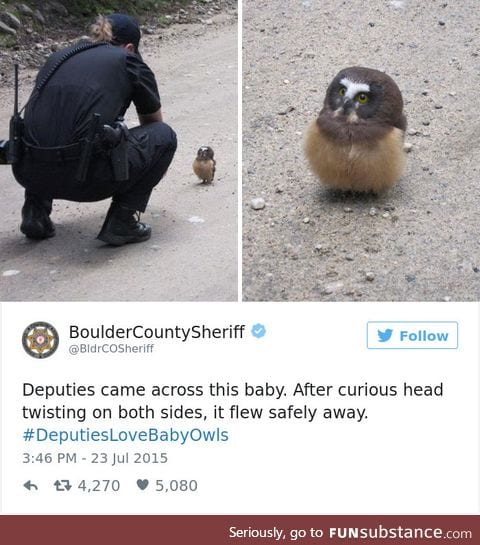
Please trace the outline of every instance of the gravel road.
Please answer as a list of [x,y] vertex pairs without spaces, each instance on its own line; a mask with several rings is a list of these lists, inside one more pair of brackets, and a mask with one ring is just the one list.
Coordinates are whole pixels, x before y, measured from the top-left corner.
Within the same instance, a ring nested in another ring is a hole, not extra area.
[[[303,301],[469,301],[480,300],[480,224],[478,206],[480,195],[480,124],[478,93],[480,86],[480,3],[476,0],[449,1],[443,0],[316,0],[244,0],[243,39],[243,296],[244,300]],[[407,143],[412,145],[406,173],[396,186],[383,195],[358,197],[335,193],[321,186],[305,165],[302,148],[304,130],[321,109],[326,88],[341,67],[361,65],[384,70],[395,79],[403,94],[408,122]]]
[[[165,120],[177,131],[179,146],[170,170],[153,193],[147,212],[141,217],[152,225],[153,233],[149,242],[116,248],[106,246],[95,240],[110,202],[90,203],[55,202],[52,218],[57,226],[57,236],[46,241],[34,242],[25,239],[18,230],[23,196],[23,189],[14,181],[9,167],[0,167],[0,300],[7,301],[236,301],[238,260],[237,221],[238,178],[237,173],[237,25],[235,13],[220,13],[207,24],[175,25],[159,34],[146,35],[142,42],[142,55],[157,76]],[[214,148],[218,160],[216,181],[210,186],[199,185],[191,166],[199,146],[207,144]],[[10,89],[1,89],[0,124],[5,139],[13,100]],[[35,73],[23,71],[22,91],[24,101],[32,86]],[[130,125],[138,123],[132,110],[126,118]]]

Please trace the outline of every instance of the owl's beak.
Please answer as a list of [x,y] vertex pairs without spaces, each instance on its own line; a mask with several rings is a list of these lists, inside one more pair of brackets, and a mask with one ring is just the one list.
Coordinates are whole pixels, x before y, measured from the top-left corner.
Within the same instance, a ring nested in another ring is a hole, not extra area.
[[343,103],[343,112],[345,115],[349,115],[355,109],[354,104],[354,102],[349,98],[347,98]]

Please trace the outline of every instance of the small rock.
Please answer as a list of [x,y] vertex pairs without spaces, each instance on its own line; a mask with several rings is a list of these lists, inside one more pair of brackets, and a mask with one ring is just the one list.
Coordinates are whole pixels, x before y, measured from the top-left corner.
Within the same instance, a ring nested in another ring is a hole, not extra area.
[[305,217],[303,220],[303,223],[306,224],[310,223],[310,219],[309,217]]
[[46,22],[44,16],[38,9],[33,12],[33,17],[43,26],[44,26]]
[[450,296],[446,296],[441,299],[445,302],[449,302],[451,301],[451,297]]
[[404,143],[404,144],[403,148],[406,153],[410,153],[411,152],[413,148],[413,144],[409,143]]
[[212,19],[212,21],[216,24],[221,24],[229,22],[233,19],[233,16],[226,13],[221,13],[217,15],[215,15]]
[[375,25],[375,23],[374,22],[370,22],[368,23],[370,27],[374,27]]
[[191,223],[197,224],[198,223],[204,223],[205,221],[204,219],[198,216],[193,216],[187,219]]
[[407,134],[411,136],[414,136],[419,134],[417,130],[412,128],[413,129],[408,129]]
[[285,253],[293,260],[298,260],[299,254],[299,250],[290,243],[285,244]]
[[290,82],[290,80],[286,79],[284,79],[283,82],[285,84],[289,84]]
[[372,217],[376,216],[378,213],[378,209],[374,207],[371,207],[369,211],[369,215]]
[[250,206],[255,210],[260,210],[265,208],[266,204],[264,199],[260,197],[259,197],[251,200]]
[[416,282],[416,276],[413,274],[406,274],[405,277],[406,281],[410,283]]
[[395,210],[395,206],[394,205],[390,203],[386,203],[383,207],[384,210],[387,211],[391,211]]
[[330,295],[341,290],[344,286],[344,282],[335,282],[337,283],[325,285],[320,294],[326,295]]
[[367,272],[365,275],[365,279],[370,282],[372,282],[375,278],[375,276],[373,272]]
[[390,217],[390,213],[388,212],[386,212],[382,214],[382,218],[387,219]]
[[285,109],[285,110],[278,112],[278,115],[286,115],[291,112],[295,110],[296,109],[292,106],[290,106]]
[[451,91],[450,93],[449,91],[449,96],[455,97],[456,96],[456,92],[455,91]]
[[279,194],[283,192],[284,190],[281,186],[277,186],[275,189],[275,193]]
[[7,270],[2,273],[3,278],[4,277],[7,277],[16,275],[20,273],[20,271],[18,270]]
[[12,14],[8,12],[3,12],[2,17],[3,21],[10,27],[17,30],[21,28],[22,24],[20,20],[15,16]]
[[2,21],[0,21],[0,33],[12,35],[12,36],[16,36],[17,33],[15,29],[12,28],[7,25]]
[[430,124],[430,121],[426,120],[424,120],[423,122],[422,120],[422,125],[427,126],[431,125]]
[[446,23],[442,20],[439,20],[438,23],[440,26],[445,26]]
[[55,1],[49,1],[47,5],[48,9],[52,12],[64,17],[68,17],[69,13],[67,9],[64,5],[59,2]]
[[350,254],[348,254],[345,256],[345,260],[348,261],[352,261],[354,260],[354,256]]
[[443,109],[443,105],[439,104],[435,104],[434,107],[436,109]]
[[344,206],[343,211],[347,213],[352,213],[353,211],[353,209],[349,207],[345,207]]
[[25,4],[18,4],[17,6],[17,10],[23,15],[30,16],[28,17],[33,17],[33,11],[30,7]]
[[476,266],[473,267],[473,272],[477,273],[480,272],[480,268]]

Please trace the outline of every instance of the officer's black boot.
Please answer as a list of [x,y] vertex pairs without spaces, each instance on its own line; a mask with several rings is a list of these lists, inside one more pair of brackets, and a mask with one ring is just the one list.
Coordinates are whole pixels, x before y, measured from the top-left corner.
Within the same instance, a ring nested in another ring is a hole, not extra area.
[[120,246],[127,243],[143,242],[149,239],[151,235],[151,227],[147,224],[138,221],[136,211],[131,209],[125,208],[115,203],[112,203],[97,239],[111,245]]
[[22,222],[20,228],[21,232],[28,238],[35,239],[43,239],[55,236],[55,228],[49,216],[52,208],[52,201],[49,199],[43,199],[34,195],[30,195],[26,194],[25,198],[25,202],[21,212],[22,216]]

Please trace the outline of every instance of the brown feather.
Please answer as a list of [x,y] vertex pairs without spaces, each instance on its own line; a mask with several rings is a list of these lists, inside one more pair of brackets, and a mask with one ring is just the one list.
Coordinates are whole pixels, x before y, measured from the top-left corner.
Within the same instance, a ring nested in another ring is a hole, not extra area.
[[193,162],[193,171],[203,183],[210,183],[213,181],[215,173],[215,167],[216,163],[214,159],[201,159],[197,157]]
[[[403,100],[400,90],[394,80],[385,73],[370,68],[354,66],[341,70],[328,86],[322,110],[315,121],[311,123],[306,134],[304,149],[312,170],[326,185],[343,190],[379,192],[392,186],[405,171],[405,155],[403,149],[404,132],[406,127],[406,118],[403,112]],[[356,97],[364,94],[364,103]]]
[[403,150],[403,131],[395,127],[390,128],[383,137],[374,142],[346,143],[341,144],[327,137],[320,128],[316,120],[309,127],[306,134],[304,149],[312,170],[320,179],[324,183],[333,188],[363,192],[368,191],[379,192],[392,186],[404,172],[405,166],[405,154]]

